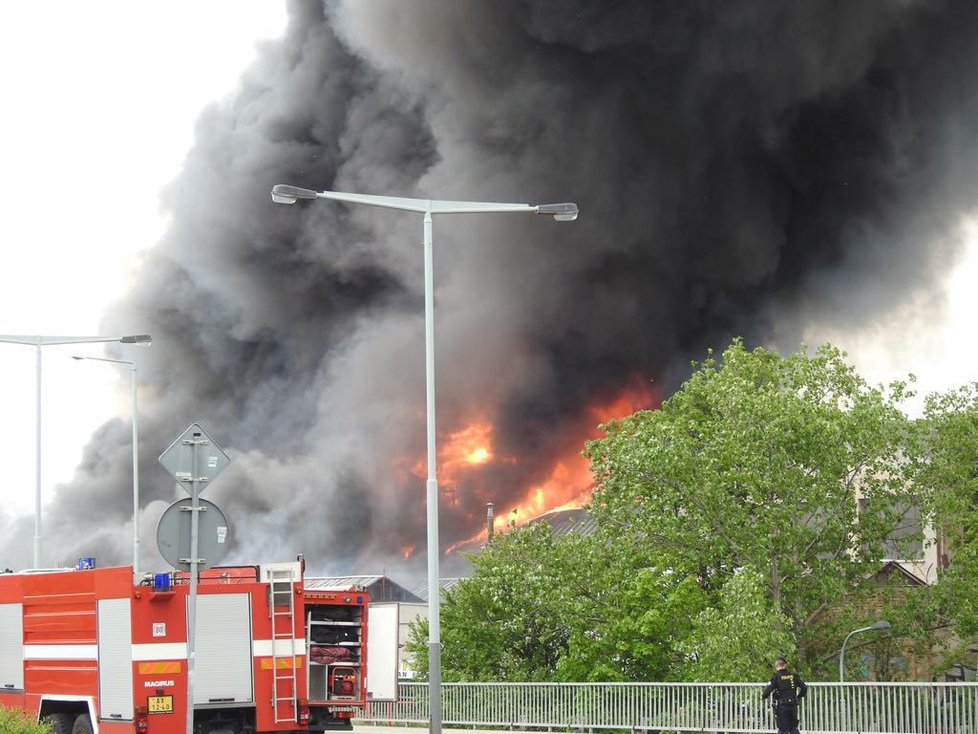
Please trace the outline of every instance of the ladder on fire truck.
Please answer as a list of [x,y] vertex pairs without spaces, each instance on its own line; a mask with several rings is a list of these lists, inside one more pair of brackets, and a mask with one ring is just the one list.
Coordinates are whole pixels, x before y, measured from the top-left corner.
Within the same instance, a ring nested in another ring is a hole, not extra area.
[[270,611],[272,634],[273,701],[274,720],[277,724],[297,720],[297,671],[298,659],[295,636],[295,613],[293,587],[293,571],[286,569],[270,569]]

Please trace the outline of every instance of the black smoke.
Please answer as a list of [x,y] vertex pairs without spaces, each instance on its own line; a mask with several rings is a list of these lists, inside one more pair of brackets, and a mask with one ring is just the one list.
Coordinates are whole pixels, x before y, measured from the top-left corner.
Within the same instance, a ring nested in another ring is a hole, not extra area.
[[[204,495],[225,509],[236,533],[230,559],[306,557],[317,571],[376,572],[400,568],[402,546],[424,547],[424,484],[404,462],[424,453],[424,386],[421,221],[418,215],[322,202],[283,207],[269,201],[272,184],[406,196],[515,202],[576,201],[583,214],[574,225],[522,214],[435,218],[438,420],[442,433],[487,416],[497,425],[497,454],[512,458],[458,489],[440,525],[445,546],[478,532],[486,500],[503,513],[508,500],[543,474],[580,424],[584,406],[637,379],[674,387],[689,359],[735,335],[794,345],[811,323],[864,329],[910,298],[936,294],[958,247],[957,224],[978,202],[978,4],[968,0],[793,2],[775,0],[699,1],[444,0],[319,2],[294,0],[285,38],[264,48],[233,98],[204,112],[185,168],[163,196],[173,225],[147,257],[129,296],[106,316],[105,332],[149,331],[155,344],[141,359],[141,444],[144,558],[155,558],[155,519],[179,493],[155,457],[190,423],[198,420],[233,457],[232,466]],[[128,427],[112,421],[94,436],[74,481],[61,489],[47,521],[47,543],[59,560],[94,554],[109,562],[128,561]]]

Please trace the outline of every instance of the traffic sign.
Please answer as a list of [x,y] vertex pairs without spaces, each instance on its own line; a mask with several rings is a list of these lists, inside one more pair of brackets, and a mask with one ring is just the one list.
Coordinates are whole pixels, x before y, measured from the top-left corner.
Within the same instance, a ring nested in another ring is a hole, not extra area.
[[[189,558],[191,546],[192,500],[183,499],[172,503],[164,512],[159,521],[157,529],[157,544],[163,558],[174,567],[184,570],[191,570],[191,563],[193,559]],[[198,559],[197,570],[203,570],[219,563],[226,555],[230,542],[230,529],[226,518],[223,513],[214,503],[198,498],[197,503],[198,526],[197,553]]]
[[[157,528],[157,543],[162,556],[175,567],[189,571],[190,578],[187,611],[187,700],[194,701],[193,693],[197,583],[199,571],[208,568],[223,559],[228,547],[228,524],[223,514],[216,505],[200,498],[200,493],[231,461],[217,443],[212,440],[198,423],[193,423],[160,455],[159,461],[190,495],[190,500],[174,502],[164,513]],[[187,706],[187,733],[193,730],[193,706]]]
[[159,461],[177,480],[186,491],[192,492],[192,483],[197,482],[201,492],[203,485],[211,481],[229,465],[230,459],[220,446],[212,440],[198,423],[193,423],[160,455]]

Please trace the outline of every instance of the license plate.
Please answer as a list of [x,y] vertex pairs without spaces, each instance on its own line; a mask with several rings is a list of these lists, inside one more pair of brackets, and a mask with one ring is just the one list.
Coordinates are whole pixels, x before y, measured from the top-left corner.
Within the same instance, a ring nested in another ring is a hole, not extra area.
[[148,696],[148,713],[173,713],[173,695],[165,695],[163,696]]

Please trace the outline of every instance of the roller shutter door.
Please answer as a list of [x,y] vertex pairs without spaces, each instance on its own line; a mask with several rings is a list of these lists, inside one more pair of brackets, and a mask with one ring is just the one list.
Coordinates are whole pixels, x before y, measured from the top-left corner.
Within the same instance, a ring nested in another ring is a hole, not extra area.
[[133,720],[133,682],[130,598],[104,599],[98,601],[98,638],[99,720]]
[[0,688],[7,690],[23,690],[24,684],[24,667],[23,618],[22,605],[18,603],[0,604]]
[[231,593],[198,595],[196,612],[194,704],[222,703],[253,703],[252,666],[252,641],[250,599],[248,594]]

